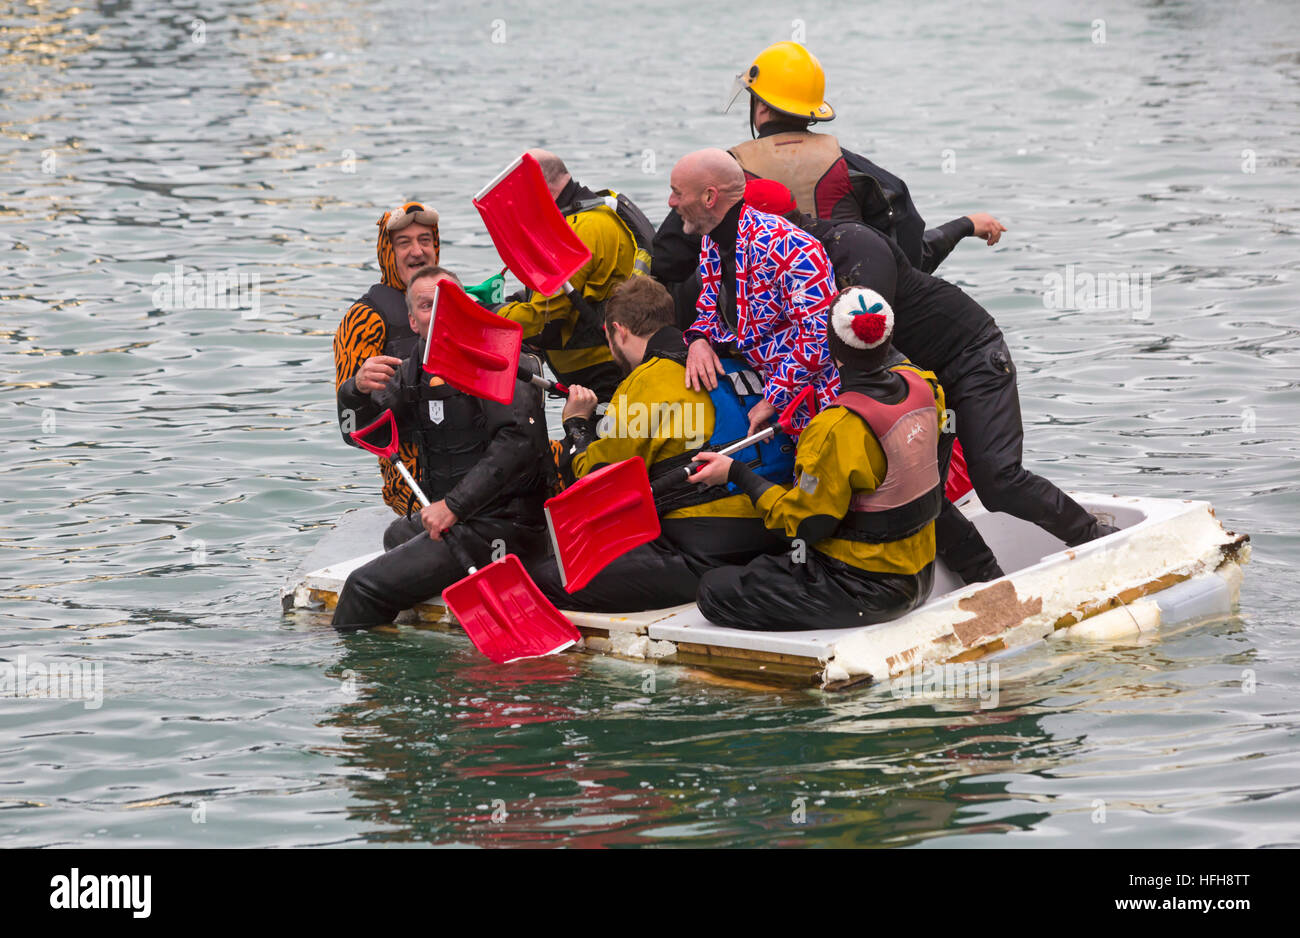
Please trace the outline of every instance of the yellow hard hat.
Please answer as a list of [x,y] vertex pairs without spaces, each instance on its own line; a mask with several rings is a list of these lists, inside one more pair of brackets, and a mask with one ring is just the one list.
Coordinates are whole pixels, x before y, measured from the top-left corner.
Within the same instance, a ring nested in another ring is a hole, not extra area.
[[747,70],[736,77],[737,93],[745,87],[756,97],[774,110],[796,117],[816,121],[830,121],[836,116],[833,108],[824,100],[825,78],[823,69],[816,57],[803,46],[793,41],[783,41],[764,49],[753,61]]

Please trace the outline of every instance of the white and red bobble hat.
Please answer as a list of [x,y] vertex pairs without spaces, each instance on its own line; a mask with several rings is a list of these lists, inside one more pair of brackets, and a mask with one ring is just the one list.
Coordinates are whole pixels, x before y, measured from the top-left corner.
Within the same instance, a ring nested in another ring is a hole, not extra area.
[[832,357],[845,365],[859,370],[872,371],[881,368],[889,357],[894,326],[893,310],[880,294],[868,288],[856,287],[842,291],[833,302],[828,320],[828,344]]

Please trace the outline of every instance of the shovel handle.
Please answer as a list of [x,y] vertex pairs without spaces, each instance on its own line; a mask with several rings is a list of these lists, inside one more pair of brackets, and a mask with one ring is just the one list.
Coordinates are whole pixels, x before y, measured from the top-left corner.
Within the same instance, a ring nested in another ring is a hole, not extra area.
[[524,367],[520,366],[517,373],[519,379],[535,385],[547,393],[560,397],[567,397],[569,388],[565,385],[548,379],[541,375],[535,374]]
[[466,569],[468,576],[477,573],[477,568],[473,560],[465,550],[459,539],[459,533],[449,529],[441,533],[442,537],[456,562]]
[[593,318],[597,315],[587,302],[581,292],[576,289],[568,280],[563,285],[563,290],[566,296],[574,307],[578,310],[580,314]]
[[[651,483],[651,492],[654,497],[660,497],[679,483],[690,479],[701,467],[701,463],[693,463],[660,477]],[[717,451],[721,455],[727,456],[772,437],[777,429],[770,426],[740,440],[734,442]]]
[[399,473],[423,507],[429,507],[431,503],[427,497],[411,475],[405,465],[400,458],[394,458],[390,460],[391,464],[395,466]]

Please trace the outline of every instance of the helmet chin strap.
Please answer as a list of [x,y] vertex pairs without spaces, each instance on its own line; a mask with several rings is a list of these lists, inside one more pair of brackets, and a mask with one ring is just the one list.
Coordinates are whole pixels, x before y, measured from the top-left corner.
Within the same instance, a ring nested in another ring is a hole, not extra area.
[[752,139],[757,139],[757,129],[755,123],[755,118],[758,101],[757,97],[750,91],[749,123]]

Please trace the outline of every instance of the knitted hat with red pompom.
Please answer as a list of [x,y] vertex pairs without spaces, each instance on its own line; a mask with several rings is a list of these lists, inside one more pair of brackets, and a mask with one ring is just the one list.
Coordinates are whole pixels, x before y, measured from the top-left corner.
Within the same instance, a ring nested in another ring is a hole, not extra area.
[[852,368],[863,371],[874,371],[883,367],[889,356],[894,326],[894,316],[891,306],[875,291],[867,288],[855,287],[843,291],[833,302],[829,316],[827,333],[829,349],[833,358]]

